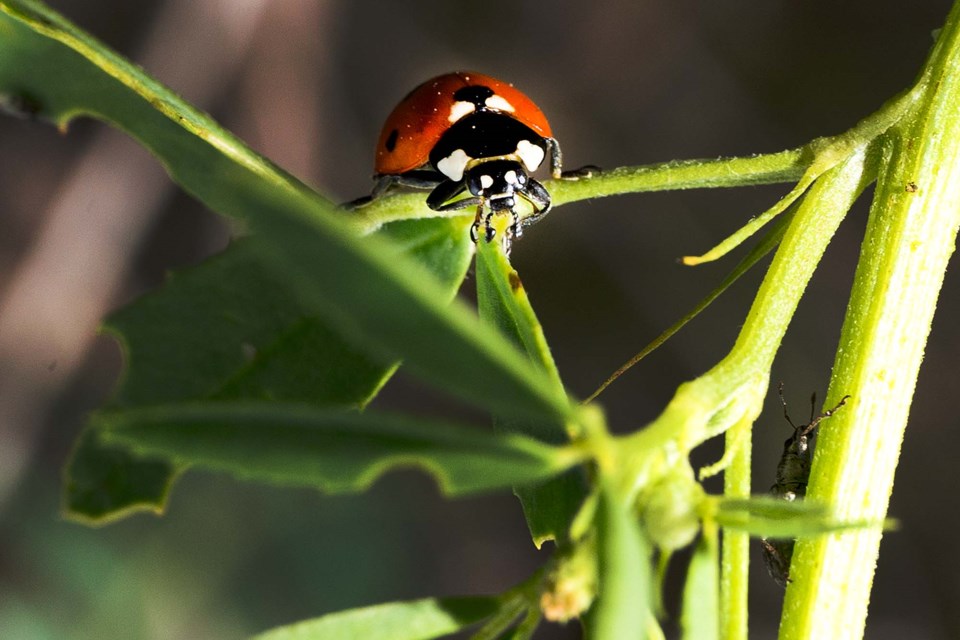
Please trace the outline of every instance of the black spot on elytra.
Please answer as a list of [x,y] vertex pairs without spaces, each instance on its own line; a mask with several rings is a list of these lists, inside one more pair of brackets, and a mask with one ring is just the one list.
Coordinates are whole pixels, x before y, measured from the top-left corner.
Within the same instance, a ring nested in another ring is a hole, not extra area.
[[397,129],[393,129],[389,135],[385,143],[385,147],[388,152],[392,152],[396,148],[399,132]]
[[479,85],[475,85],[462,88],[456,91],[453,96],[456,102],[468,102],[474,104],[477,110],[485,109],[485,103],[486,99],[494,95],[494,91],[488,87]]

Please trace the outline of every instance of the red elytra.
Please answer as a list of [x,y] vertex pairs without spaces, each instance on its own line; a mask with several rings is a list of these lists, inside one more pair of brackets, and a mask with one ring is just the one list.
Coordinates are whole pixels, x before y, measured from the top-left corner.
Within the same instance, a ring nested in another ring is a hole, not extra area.
[[[401,174],[428,164],[430,152],[450,126],[469,113],[460,113],[454,108],[457,101],[453,96],[457,91],[468,86],[483,86],[489,88],[499,100],[488,104],[490,110],[505,114],[526,125],[545,138],[552,137],[551,128],[545,116],[532,100],[510,84],[479,73],[461,71],[438,76],[423,83],[410,92],[394,109],[388,117],[381,132],[376,149],[375,171],[378,175]],[[500,104],[513,110],[491,106]]]

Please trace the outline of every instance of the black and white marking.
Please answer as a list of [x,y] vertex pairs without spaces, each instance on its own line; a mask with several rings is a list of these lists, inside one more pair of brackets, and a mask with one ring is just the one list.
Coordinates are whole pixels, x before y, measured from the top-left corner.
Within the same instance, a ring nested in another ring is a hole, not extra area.
[[488,87],[480,85],[473,85],[461,89],[455,92],[453,96],[455,101],[451,108],[447,119],[451,123],[455,123],[474,112],[489,111],[507,113],[515,113],[515,107],[504,98]]

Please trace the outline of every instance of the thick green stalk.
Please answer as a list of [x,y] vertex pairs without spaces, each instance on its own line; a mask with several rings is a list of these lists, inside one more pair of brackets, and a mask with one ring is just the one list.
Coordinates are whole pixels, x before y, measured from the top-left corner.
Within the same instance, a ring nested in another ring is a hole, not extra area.
[[[831,505],[840,518],[880,520],[886,515],[896,465],[919,368],[947,262],[954,249],[960,218],[960,5],[955,4],[923,73],[924,97],[902,121],[885,135],[883,163],[842,334],[827,406],[848,392],[853,396],[844,409],[822,428],[807,497]],[[861,638],[881,535],[880,530],[859,530],[800,542],[794,555],[780,638]]]
[[[725,530],[723,536],[721,574],[721,638],[748,638],[748,593],[750,538],[748,533]],[[753,417],[742,420],[725,434],[725,448],[735,452],[724,475],[724,495],[729,498],[741,497],[748,498],[751,493],[751,434]]]
[[[625,439],[626,464],[629,468],[624,475],[633,490],[640,490],[652,481],[652,477],[666,472],[672,465],[685,463],[687,455],[695,446],[728,429],[727,450],[723,460],[711,468],[711,473],[726,468],[725,484],[733,498],[749,495],[750,478],[748,446],[750,426],[759,414],[768,387],[770,366],[806,286],[837,228],[856,198],[875,175],[874,155],[865,142],[853,151],[848,159],[824,173],[804,196],[770,266],[734,347],[725,359],[698,379],[682,385],[663,413],[647,428]],[[747,637],[747,542],[742,535],[725,533],[722,584],[723,638],[737,640]]]

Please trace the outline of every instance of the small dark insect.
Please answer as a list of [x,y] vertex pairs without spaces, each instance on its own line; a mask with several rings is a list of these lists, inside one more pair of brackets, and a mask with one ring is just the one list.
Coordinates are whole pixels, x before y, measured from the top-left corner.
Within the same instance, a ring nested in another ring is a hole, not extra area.
[[[777,468],[775,484],[771,488],[771,494],[784,500],[792,501],[805,496],[809,478],[812,456],[811,439],[816,428],[821,421],[832,416],[851,397],[847,394],[832,408],[815,416],[816,392],[811,397],[811,417],[807,424],[798,426],[793,423],[788,414],[786,402],[783,395],[783,382],[778,385],[778,394],[784,409],[784,417],[795,431],[785,442],[783,452]],[[785,588],[790,579],[789,570],[796,539],[772,539],[762,538],[761,542],[765,564],[770,575],[776,583]]]

